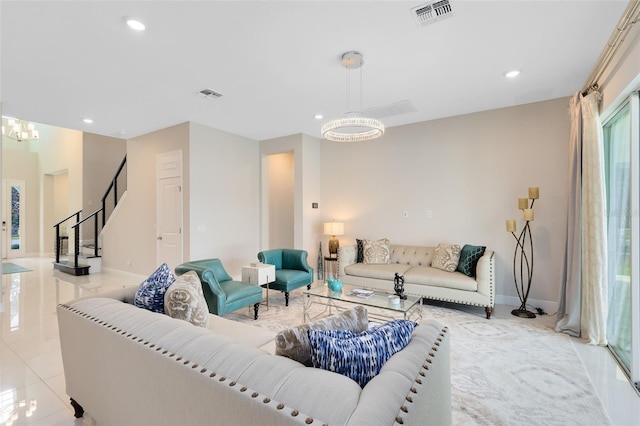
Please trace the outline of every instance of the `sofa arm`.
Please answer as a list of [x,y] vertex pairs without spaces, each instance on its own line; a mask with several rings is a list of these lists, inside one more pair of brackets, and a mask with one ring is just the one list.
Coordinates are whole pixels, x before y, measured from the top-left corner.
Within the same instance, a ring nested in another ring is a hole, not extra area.
[[476,278],[478,289],[478,293],[489,296],[492,307],[495,302],[495,252],[486,249],[484,254],[478,261],[476,269]]
[[350,245],[346,246],[340,246],[338,250],[338,277],[346,275],[343,268],[350,265],[356,263],[357,251],[356,245]]
[[201,262],[190,262],[179,265],[175,269],[176,275],[181,275],[187,272],[192,271],[196,272],[202,284],[207,284],[202,286],[206,297],[208,291],[213,295],[215,295],[219,298],[226,299],[226,294],[223,289],[212,270],[205,264]]

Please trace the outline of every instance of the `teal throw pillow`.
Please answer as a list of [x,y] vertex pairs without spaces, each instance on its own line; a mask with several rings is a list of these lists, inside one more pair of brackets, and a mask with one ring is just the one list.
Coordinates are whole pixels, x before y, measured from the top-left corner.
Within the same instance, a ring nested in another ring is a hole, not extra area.
[[406,320],[395,320],[356,334],[345,330],[315,330],[311,329],[307,330],[311,348],[311,358],[313,366],[338,373],[351,378],[363,387],[374,377],[378,374],[383,365],[392,355],[401,350],[407,345],[411,338],[412,333],[417,323]]
[[478,260],[483,256],[486,249],[486,247],[484,246],[464,245],[461,251],[460,256],[459,262],[457,267],[457,271],[461,272],[466,275],[470,277],[475,277],[476,273],[476,268]]

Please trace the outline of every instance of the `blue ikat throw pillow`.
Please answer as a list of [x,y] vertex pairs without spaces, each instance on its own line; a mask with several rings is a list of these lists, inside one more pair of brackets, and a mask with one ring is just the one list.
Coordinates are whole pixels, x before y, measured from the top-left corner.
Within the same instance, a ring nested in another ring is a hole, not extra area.
[[164,299],[165,293],[169,286],[175,282],[175,277],[166,263],[163,263],[160,267],[141,283],[135,294],[134,301],[135,306],[159,313],[164,313]]
[[412,333],[417,323],[405,320],[395,320],[356,334],[345,330],[308,330],[308,336],[310,341],[312,366],[335,372],[351,378],[363,387],[374,377],[378,374],[383,365],[392,355],[401,350],[407,345],[411,338]]

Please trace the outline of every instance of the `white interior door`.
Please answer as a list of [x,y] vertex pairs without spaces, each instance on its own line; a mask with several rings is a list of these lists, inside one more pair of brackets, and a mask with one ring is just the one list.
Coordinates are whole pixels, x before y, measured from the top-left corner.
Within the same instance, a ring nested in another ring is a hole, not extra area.
[[182,151],[174,151],[157,155],[156,161],[157,217],[157,264],[166,263],[171,269],[183,262],[183,236],[182,232],[183,222],[182,168]]
[[16,258],[25,256],[25,211],[26,199],[25,182],[21,180],[8,180],[3,180],[2,196],[2,236],[3,258]]

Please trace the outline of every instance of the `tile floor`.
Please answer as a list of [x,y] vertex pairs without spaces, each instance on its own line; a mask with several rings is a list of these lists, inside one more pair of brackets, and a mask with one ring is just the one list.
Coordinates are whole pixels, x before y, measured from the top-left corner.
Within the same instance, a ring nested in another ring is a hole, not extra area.
[[[2,297],[0,301],[0,425],[84,425],[92,422],[74,419],[65,390],[63,367],[60,352],[55,308],[58,303],[63,303],[78,297],[130,285],[138,286],[144,276],[109,270],[82,277],[75,277],[52,270],[52,259],[42,258],[23,258],[9,261],[34,271],[2,276]],[[584,363],[614,425],[640,425],[640,398],[622,374],[606,349],[586,345],[575,339],[574,344]],[[552,317],[542,317],[535,320],[553,322]],[[495,310],[510,310],[511,307],[498,305]]]

